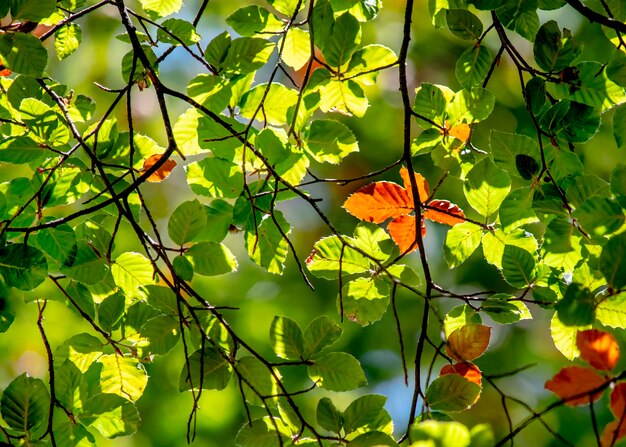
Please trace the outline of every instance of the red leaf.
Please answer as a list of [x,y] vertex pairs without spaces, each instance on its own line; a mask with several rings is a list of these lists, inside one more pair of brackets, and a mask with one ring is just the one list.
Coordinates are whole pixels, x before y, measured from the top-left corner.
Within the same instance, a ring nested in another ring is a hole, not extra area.
[[601,447],[610,447],[614,446],[616,442],[625,437],[626,437],[626,418],[620,420],[616,420],[609,423],[605,428],[601,437]]
[[[403,215],[393,220],[388,224],[387,229],[390,235],[399,248],[402,254],[417,249],[416,232],[415,230],[416,220],[415,216]],[[426,232],[426,228],[422,220],[422,236],[423,238]]]
[[476,384],[480,386],[482,385],[482,374],[477,366],[470,362],[460,362],[458,363],[445,365],[441,370],[439,376],[450,374],[454,374],[459,375]]
[[446,350],[449,356],[458,361],[467,361],[472,360],[482,355],[485,351],[489,343],[491,328],[487,326],[478,324],[469,324],[457,329],[450,334],[447,341]]
[[610,401],[611,410],[618,420],[624,419],[626,415],[626,383],[620,383],[616,385],[611,393],[611,403]]
[[0,64],[0,77],[6,77],[11,75],[12,73],[12,71],[6,68]]
[[[424,203],[428,199],[429,195],[429,187],[427,182],[424,177],[420,174],[414,172],[414,176],[419,194],[420,202]],[[400,171],[400,174],[403,180],[404,186],[412,204],[413,202],[413,197],[409,174],[408,170],[403,166]]]
[[[456,205],[446,200],[433,200],[426,205],[426,209],[424,213],[424,217],[436,222],[453,226],[459,223],[465,222],[465,217],[463,211]],[[438,211],[431,208],[442,210],[443,211]]]
[[574,406],[588,404],[590,400],[595,401],[601,396],[602,391],[591,392],[606,383],[606,379],[601,376],[597,373],[589,368],[577,366],[563,367],[552,379],[546,382],[545,388],[551,391],[561,399],[565,401],[567,405]]
[[370,184],[360,189],[351,195],[345,202],[343,206],[348,212],[359,219],[375,223],[381,223],[390,218],[394,218],[408,214],[414,210],[413,203],[403,188],[395,183],[383,181]]
[[577,332],[577,346],[581,353],[581,358],[585,360],[596,369],[608,371],[613,369],[619,359],[619,346],[612,334],[594,329],[591,329]]
[[[177,164],[174,160],[168,159],[154,172],[146,179],[149,182],[159,182],[167,178],[171,173]],[[155,154],[145,159],[143,166],[144,171],[148,170],[162,158],[163,154]]]

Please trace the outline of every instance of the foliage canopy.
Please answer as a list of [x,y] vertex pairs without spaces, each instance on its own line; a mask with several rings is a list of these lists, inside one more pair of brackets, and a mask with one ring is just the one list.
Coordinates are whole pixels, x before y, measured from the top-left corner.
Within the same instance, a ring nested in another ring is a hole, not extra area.
[[[133,434],[137,445],[170,445],[184,442],[245,447],[328,446],[486,447],[496,445],[615,445],[626,437],[626,373],[620,351],[626,325],[626,169],[620,149],[626,145],[626,7],[618,0],[440,0],[427,2],[367,0],[266,0],[258,3],[160,0],[9,0],[0,4],[0,340],[7,363],[1,373],[0,444],[34,446],[122,445],[109,440]],[[524,379],[535,383],[521,395]],[[576,32],[562,25],[574,19]]]

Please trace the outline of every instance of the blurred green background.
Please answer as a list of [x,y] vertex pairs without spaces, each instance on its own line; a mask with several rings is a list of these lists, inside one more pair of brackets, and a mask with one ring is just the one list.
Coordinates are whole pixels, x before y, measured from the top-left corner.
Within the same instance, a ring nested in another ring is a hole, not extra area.
[[[291,258],[282,277],[269,275],[247,259],[241,234],[230,234],[225,242],[238,258],[239,272],[220,277],[194,279],[196,288],[213,304],[240,307],[225,314],[240,336],[260,352],[273,359],[268,336],[273,315],[288,315],[303,327],[321,313],[339,319],[336,306],[337,282],[312,278],[316,291],[309,290]],[[496,380],[499,387],[505,392],[540,410],[556,398],[543,388],[544,382],[569,362],[554,348],[549,331],[551,312],[530,306],[535,319],[506,327],[494,325],[489,351],[476,362],[485,375],[507,372],[528,364],[536,365],[515,376]],[[316,390],[297,399],[310,417],[319,398],[328,394],[341,409],[360,393],[380,393],[388,396],[387,407],[400,434],[406,428],[412,389],[404,385],[398,338],[391,308],[380,321],[364,328],[349,321],[343,322],[344,334],[336,348],[354,354],[362,363],[370,386],[346,394]],[[113,38],[122,32],[116,8],[107,7],[78,21],[83,28],[83,43],[78,51],[60,64],[54,53],[52,39],[46,43],[50,51],[49,76],[96,100],[96,119],[106,109],[113,96],[96,87],[95,82],[110,88],[122,88],[121,59],[131,46]],[[345,178],[364,174],[393,162],[401,156],[402,113],[396,68],[383,72],[368,93],[371,107],[363,119],[339,116],[356,134],[361,150],[337,166],[311,166],[317,176]],[[171,354],[145,365],[151,378],[145,394],[137,403],[143,421],[138,435],[112,440],[98,438],[98,445],[155,447],[183,445],[192,396],[176,390],[184,355],[180,344]],[[0,336],[0,386],[4,387],[21,372],[46,379],[47,369],[44,347],[36,330],[37,298],[54,298],[57,292],[47,285],[27,294],[5,289],[17,317],[11,329]],[[433,29],[426,1],[416,1],[409,71],[412,88],[425,81],[460,89],[453,72],[457,58],[471,44],[456,38],[447,31]],[[530,124],[522,101],[517,73],[504,56],[488,86],[498,99],[492,116],[477,127],[472,142],[487,151],[489,130],[528,132]],[[436,282],[459,292],[507,288],[496,269],[475,253],[468,262],[453,271],[446,268],[441,249],[446,229],[429,221],[426,249]],[[234,445],[234,437],[246,418],[238,388],[232,384],[224,392],[204,391],[194,445],[213,447]],[[301,260],[308,256],[315,241],[330,233],[307,205],[296,200],[279,205],[293,227],[292,239]],[[583,57],[604,61],[612,47],[598,26],[589,24],[568,7],[540,15],[542,23],[552,18],[571,30],[585,46]],[[165,184],[146,184],[143,188],[160,226],[166,229],[168,216],[180,202],[193,198],[184,178],[183,161]],[[604,115],[600,134],[579,149],[587,171],[606,179],[614,165],[626,159],[616,148],[610,132],[611,112]],[[382,43],[397,52],[400,48],[404,1],[386,0],[377,19],[364,25],[362,43]],[[587,407],[566,408],[550,412],[544,420],[578,447],[596,444]],[[486,383],[480,400],[471,410],[458,414],[458,419],[470,426],[488,421],[499,438],[509,432],[499,393]],[[313,196],[324,198],[320,205],[340,230],[350,235],[357,221],[340,207],[349,194],[365,183],[343,186],[324,184],[308,188]],[[164,145],[165,137],[153,89],[134,90],[133,109],[136,130]],[[60,301],[50,301],[44,323],[53,349],[73,334],[91,329]],[[218,33],[228,28],[224,20],[233,10],[254,2],[239,0],[211,0],[198,26],[203,48]],[[159,68],[165,85],[184,91],[189,80],[204,69],[179,47]],[[400,291],[397,302],[410,369],[421,320],[422,303],[419,298]],[[516,438],[515,446],[560,446],[537,420]],[[437,195],[467,208],[460,181],[449,177]],[[415,159],[415,166],[434,186],[442,174],[426,155]],[[11,165],[0,169],[0,182],[31,173]],[[610,419],[606,395],[596,406],[600,428]],[[532,59],[532,45],[511,31],[511,38],[521,52]],[[180,17],[191,21],[201,1],[187,0]],[[511,419],[515,423],[529,414],[524,408],[509,401]],[[116,245],[119,252],[134,245],[129,227]],[[442,315],[451,307],[462,303],[436,299],[435,311]],[[171,117],[177,117],[187,107],[181,101],[170,100]],[[286,382],[295,389],[307,387],[294,373]],[[497,53],[496,35],[490,35],[485,42],[493,54]],[[430,335],[437,340],[440,329],[434,317]],[[383,177],[388,180],[400,180],[395,168]],[[417,255],[413,254],[408,261],[419,270]],[[119,122],[124,122],[123,106],[117,110]],[[443,362],[438,361],[433,372],[437,374]],[[433,358],[428,347],[425,358]],[[257,82],[266,74],[261,70]]]

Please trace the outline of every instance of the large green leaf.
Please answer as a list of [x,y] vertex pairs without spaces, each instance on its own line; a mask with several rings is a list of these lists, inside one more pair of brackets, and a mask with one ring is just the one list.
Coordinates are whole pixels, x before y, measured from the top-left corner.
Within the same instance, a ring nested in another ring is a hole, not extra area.
[[182,7],[183,1],[181,0],[140,0],[141,5],[145,11],[152,15],[156,17],[164,17],[168,15],[172,14],[176,12]]
[[508,174],[523,178],[525,180],[530,180],[536,177],[539,173],[540,169],[541,157],[537,142],[528,136],[516,134],[511,134],[498,131],[492,130],[490,136],[490,144],[494,161],[499,167],[505,170]]
[[115,354],[101,356],[98,361],[102,366],[100,378],[100,385],[103,393],[112,394],[116,394],[133,402],[142,396],[148,381],[148,376],[146,371],[136,358],[128,357],[123,357]]
[[111,273],[116,284],[124,293],[130,301],[141,298],[140,288],[154,283],[154,271],[151,261],[139,253],[128,252],[120,255],[111,266]]
[[334,433],[340,433],[343,426],[343,414],[339,411],[328,397],[324,397],[319,400],[316,411],[316,419],[318,424],[324,429]]
[[541,26],[536,36],[534,43],[534,56],[537,63],[542,69],[548,72],[558,72],[571,65],[582,54],[582,48],[576,41],[569,30],[564,28],[563,36],[556,21],[550,20]]
[[278,83],[272,83],[271,85],[265,84],[259,84],[242,96],[240,103],[240,112],[243,117],[251,119],[254,117],[257,121],[279,126],[284,124],[287,120],[287,113],[289,109],[295,105],[298,100],[298,96],[296,91]]
[[303,356],[304,348],[304,340],[302,331],[297,323],[293,320],[287,317],[281,316],[275,316],[270,327],[270,342],[276,354],[280,357],[288,359],[298,359]]
[[207,214],[204,206],[197,200],[194,200],[181,203],[170,216],[168,223],[168,233],[170,237],[176,244],[181,245],[191,241],[202,232],[207,223]]
[[448,374],[435,379],[430,385],[426,391],[426,400],[431,409],[452,412],[465,410],[474,403],[480,392],[480,386],[459,375],[453,374]]
[[190,355],[188,361],[184,365],[179,377],[179,389],[181,392],[193,389],[209,389],[222,390],[227,386],[232,374],[232,367],[226,359],[216,348],[207,344],[203,349],[199,349]]
[[488,218],[499,211],[500,205],[506,197],[510,190],[511,186],[511,181],[508,174],[503,170],[499,168],[488,158],[484,158],[470,170],[464,183],[464,188],[465,196],[472,207],[483,216]]
[[[246,401],[254,405],[265,406],[275,406],[277,401],[278,387],[276,380],[266,365],[261,362],[258,358],[251,356],[246,356],[239,359],[235,366],[241,377],[243,390]],[[279,373],[273,369],[274,374],[278,377],[280,377]]]
[[306,261],[307,267],[314,275],[329,279],[335,279],[340,271],[344,274],[362,273],[368,270],[370,265],[369,260],[359,253],[348,247],[344,247],[342,243],[336,235],[319,240],[314,246],[313,251]]
[[361,387],[367,384],[364,373],[359,363],[354,357],[349,354],[341,352],[332,352],[315,359],[314,364],[308,367],[308,372],[309,376],[318,386],[331,391],[346,391]]
[[61,61],[76,51],[80,45],[82,40],[82,32],[80,27],[78,24],[70,23],[58,29],[55,33],[55,48],[57,55]]
[[185,168],[186,170],[187,182],[193,191],[197,194],[209,197],[224,198],[237,198],[242,191],[244,183],[241,168],[238,164],[231,161],[215,157],[208,157],[202,160],[188,164]]
[[14,72],[35,77],[41,77],[47,65],[47,53],[40,40],[31,34],[19,33],[5,33],[0,40],[0,54],[7,68]]
[[361,37],[361,31],[359,22],[354,16],[346,12],[338,17],[334,22],[329,34],[324,36],[320,48],[326,61],[330,66],[338,69],[348,62],[360,43]]
[[19,21],[24,20],[35,22],[37,22],[51,15],[55,9],[55,0],[4,0],[8,7],[10,5],[11,16],[13,20]]
[[46,422],[48,415],[50,400],[50,396],[48,390],[42,380],[36,378],[30,377],[26,374],[22,374],[13,380],[4,391],[0,402],[2,418],[11,428],[23,433],[31,430]]
[[0,273],[7,285],[22,290],[32,290],[41,284],[47,277],[48,271],[48,267],[46,259],[43,253],[36,248],[23,244],[10,244],[0,249]]
[[56,261],[63,265],[68,266],[72,265],[76,256],[78,248],[76,235],[73,229],[68,224],[62,224],[55,227],[41,230],[36,233],[36,238],[37,244],[51,259]]
[[467,428],[459,422],[450,421],[425,420],[414,424],[410,427],[411,439],[417,441],[416,445],[420,446],[420,441],[424,442],[424,447],[428,446],[437,447],[470,447],[470,434]]
[[616,296],[607,298],[602,297],[596,308],[596,317],[599,322],[606,326],[609,326],[615,328],[626,328],[626,293],[622,293]]
[[386,282],[372,278],[358,278],[349,282],[343,287],[341,296],[338,297],[337,305],[339,310],[343,310],[343,314],[349,319],[365,326],[381,319],[387,308],[389,303],[389,288]]
[[626,286],[626,233],[621,233],[613,237],[604,245],[600,259],[600,269],[605,277],[609,286],[615,289],[620,289]]
[[343,413],[343,427],[346,433],[376,431],[385,431],[390,433],[394,430],[389,415],[384,408],[387,397],[382,395],[374,394],[369,394],[360,397],[350,403]]
[[242,36],[253,36],[264,32],[271,33],[278,33],[284,28],[284,24],[265,8],[257,5],[252,5],[237,10],[225,20],[236,32]]
[[505,279],[508,283],[517,288],[522,288],[530,286],[536,278],[537,273],[535,256],[524,249],[513,245],[505,245],[502,257],[502,272]]
[[167,315],[160,315],[149,320],[143,325],[140,332],[142,337],[145,337],[150,344],[146,347],[142,347],[143,351],[153,354],[163,355],[170,351],[178,342],[180,338],[180,324],[178,319]]
[[307,358],[320,352],[333,344],[338,340],[342,333],[341,327],[327,316],[323,315],[313,320],[306,328],[303,335],[304,347],[303,353],[305,358]]
[[102,393],[91,397],[86,403],[82,411],[78,416],[78,420],[88,426],[96,429],[104,436],[108,438],[131,435],[137,431],[140,421],[140,416],[134,404],[121,396],[114,394],[108,394]]
[[464,222],[453,227],[448,231],[443,248],[445,260],[451,269],[463,263],[476,249],[480,245],[482,234],[482,228],[470,222]]
[[358,143],[353,133],[343,124],[337,121],[324,119],[313,121],[310,126],[305,132],[306,147],[310,155],[317,161],[321,163],[326,162],[338,164],[348,155],[359,150]]
[[482,45],[473,46],[463,52],[457,61],[455,71],[456,77],[463,88],[470,89],[475,86],[481,85],[488,73],[492,63],[493,58],[488,48]]
[[237,270],[237,262],[235,257],[225,245],[215,242],[201,242],[193,246],[186,252],[185,257],[190,261],[194,268],[194,272],[201,275],[210,276],[220,275]]
[[449,30],[457,37],[467,40],[478,40],[483,32],[483,25],[479,18],[468,10],[464,9],[446,9],[446,20]]
[[290,28],[287,32],[282,42],[283,48],[281,55],[281,57],[284,63],[295,70],[299,70],[304,67],[307,62],[311,59],[310,34],[306,31],[299,28]]
[[256,229],[246,232],[245,240],[246,244],[246,248],[251,259],[257,264],[265,268],[268,272],[281,275],[284,268],[284,263],[287,257],[289,246],[287,238],[290,232],[290,226],[280,211],[275,211],[272,216],[264,216],[264,218]]
[[524,302],[516,300],[514,296],[503,293],[493,295],[483,302],[481,309],[495,321],[501,324],[510,324],[522,320],[533,318]]

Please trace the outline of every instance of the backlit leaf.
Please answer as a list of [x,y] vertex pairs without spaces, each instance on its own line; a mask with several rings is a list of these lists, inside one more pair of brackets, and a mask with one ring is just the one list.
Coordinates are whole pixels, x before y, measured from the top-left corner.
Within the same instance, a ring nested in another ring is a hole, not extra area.
[[[170,159],[166,159],[160,167],[155,170],[145,181],[152,182],[158,182],[162,181],[168,177],[177,164],[175,160]],[[143,170],[145,171],[149,169],[153,166],[163,158],[163,154],[154,154],[146,159],[143,164]]]
[[482,384],[482,374],[480,370],[477,366],[470,362],[461,362],[453,364],[447,364],[443,366],[439,374],[441,376],[451,374],[455,374],[465,378],[471,382],[475,383],[479,386],[483,385]]
[[390,218],[394,218],[408,214],[414,209],[413,203],[405,189],[394,183],[383,181],[369,184],[349,196],[343,206],[349,213],[362,220],[375,223],[381,223]]
[[423,217],[439,223],[446,224],[452,226],[465,222],[465,216],[462,210],[456,205],[446,200],[432,200],[426,204],[426,208]]
[[[387,229],[392,238],[399,248],[402,253],[409,252],[417,249],[416,228],[416,220],[415,216],[403,215],[393,220],[388,224]],[[424,237],[426,232],[425,222],[422,219],[422,237]]]
[[354,357],[349,354],[341,352],[333,352],[316,358],[313,365],[308,366],[308,372],[310,377],[318,386],[331,391],[346,391],[358,388],[368,384],[359,362]]
[[[425,178],[421,174],[414,172],[413,174],[419,195],[419,201],[423,203],[429,198],[430,192],[428,184]],[[403,166],[400,170],[400,174],[402,178],[405,190],[409,198],[410,203],[413,204],[413,194],[410,177],[408,169]]]
[[608,371],[612,370],[616,365],[620,355],[619,346],[616,340],[610,333],[601,331],[594,329],[579,331],[577,335],[577,345],[581,354],[581,358],[587,362],[596,369]]
[[465,325],[451,333],[447,338],[446,353],[456,360],[461,361],[470,361],[482,355],[487,348],[490,338],[491,328],[480,324]]
[[602,391],[593,391],[606,383],[606,379],[599,375],[594,371],[588,368],[577,366],[569,366],[561,369],[553,378],[546,382],[545,388],[553,392],[568,405],[572,406],[589,404],[590,402],[598,399],[601,395]]
[[480,393],[480,386],[462,376],[455,374],[447,374],[439,377],[432,382],[426,391],[426,401],[431,409],[452,412],[462,411],[470,407],[476,400]]

